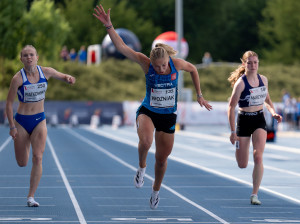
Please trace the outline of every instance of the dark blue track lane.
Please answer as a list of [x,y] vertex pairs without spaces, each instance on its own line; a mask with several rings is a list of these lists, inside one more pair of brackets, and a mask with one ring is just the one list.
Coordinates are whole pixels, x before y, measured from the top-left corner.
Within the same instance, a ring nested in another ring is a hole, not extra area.
[[[251,188],[243,184],[170,159],[168,163],[168,169],[160,192],[161,200],[157,210],[150,210],[149,205],[149,199],[151,192],[152,179],[154,175],[154,153],[149,153],[147,161],[147,174],[144,187],[140,189],[136,189],[133,184],[133,178],[138,162],[137,146],[104,137],[81,128],[54,128],[48,127],[48,138],[43,163],[43,174],[40,185],[36,194],[36,198],[42,205],[38,208],[26,208],[26,197],[28,190],[31,161],[26,168],[19,168],[15,161],[12,140],[0,153],[0,223],[120,223],[236,223],[300,223],[300,205],[267,192],[261,191],[259,196],[263,202],[263,206],[251,206],[249,199]],[[5,128],[0,126],[0,148],[8,137]],[[120,136],[121,132],[116,132],[116,136]],[[134,133],[134,129],[128,131]],[[199,159],[199,164],[203,163]]]

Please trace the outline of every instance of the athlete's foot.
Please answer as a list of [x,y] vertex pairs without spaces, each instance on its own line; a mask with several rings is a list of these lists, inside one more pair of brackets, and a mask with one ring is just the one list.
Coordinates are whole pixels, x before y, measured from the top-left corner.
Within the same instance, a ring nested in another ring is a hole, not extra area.
[[258,199],[258,196],[256,195],[251,195],[250,200],[251,204],[254,205],[261,205],[261,203]]
[[145,171],[145,167],[144,170],[142,168],[138,168],[138,169],[135,176],[134,177],[134,183],[136,187],[137,188],[141,188],[144,184],[144,179]]
[[160,192],[152,192],[150,199],[150,208],[152,209],[156,209],[158,206],[160,200],[159,193]]
[[33,197],[28,197],[27,199],[27,203],[28,207],[39,207],[39,203],[35,201]]

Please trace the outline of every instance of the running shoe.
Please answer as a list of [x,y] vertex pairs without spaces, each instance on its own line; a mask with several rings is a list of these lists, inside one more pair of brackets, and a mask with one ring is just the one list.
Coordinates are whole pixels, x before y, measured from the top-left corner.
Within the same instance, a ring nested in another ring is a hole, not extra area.
[[145,174],[139,169],[141,168],[139,168],[136,173],[135,177],[134,178],[134,183],[136,187],[137,188],[141,188],[144,184],[144,176]]
[[251,204],[254,205],[261,205],[261,203],[258,199],[258,196],[256,195],[251,195],[250,200]]
[[159,193],[152,193],[150,199],[150,208],[152,209],[156,209],[158,206],[160,200]]
[[28,207],[39,207],[39,203],[35,201],[33,197],[28,197],[27,199],[27,203]]

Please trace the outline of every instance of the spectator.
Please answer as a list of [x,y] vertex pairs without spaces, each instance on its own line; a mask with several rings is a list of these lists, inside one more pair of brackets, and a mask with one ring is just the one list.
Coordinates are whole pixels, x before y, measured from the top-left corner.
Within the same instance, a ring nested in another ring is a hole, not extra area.
[[78,53],[78,58],[79,56],[78,60],[80,64],[81,63],[85,64],[87,61],[87,54],[86,49],[84,45],[82,45]]
[[212,58],[210,53],[209,52],[205,52],[203,58],[202,57],[202,62],[204,65],[208,65],[212,63]]
[[77,54],[75,48],[72,48],[70,51],[69,57],[71,61],[75,61],[77,58]]
[[60,56],[63,61],[67,61],[69,58],[69,54],[67,46],[63,46],[63,47],[60,53]]

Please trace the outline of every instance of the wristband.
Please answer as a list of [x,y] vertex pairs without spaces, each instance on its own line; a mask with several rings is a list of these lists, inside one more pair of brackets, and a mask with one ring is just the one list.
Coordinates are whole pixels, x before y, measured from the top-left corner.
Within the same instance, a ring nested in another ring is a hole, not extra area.
[[14,127],[11,127],[10,130],[16,129],[15,125]]
[[198,94],[197,93],[197,98],[199,98],[203,97],[202,93]]
[[106,28],[107,30],[112,28],[114,26],[112,25],[108,25],[110,26],[106,26]]
[[236,131],[231,131],[231,134],[236,133]]

